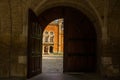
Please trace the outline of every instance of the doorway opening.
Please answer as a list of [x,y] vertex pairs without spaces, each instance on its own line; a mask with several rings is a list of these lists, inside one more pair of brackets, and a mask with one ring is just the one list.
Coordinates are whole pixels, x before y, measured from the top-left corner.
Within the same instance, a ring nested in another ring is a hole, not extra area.
[[[42,54],[45,56],[47,56],[43,59],[48,58],[47,55],[51,55],[52,56],[57,54],[58,55],[60,49],[55,47],[53,44],[55,38],[55,34],[53,30],[49,31],[45,30],[45,29],[47,25],[50,21],[54,20],[56,21],[55,22],[59,21],[59,19],[63,18],[64,20],[64,27],[61,27],[61,31],[62,29],[64,33],[63,39],[64,37],[64,42],[63,46],[64,52],[62,59],[64,57],[62,64],[63,70],[59,70],[62,72],[91,72],[95,73],[97,70],[97,55],[96,57],[97,51],[97,35],[93,22],[83,13],[81,11],[71,7],[66,7],[62,6],[58,7],[51,8],[47,10],[40,14],[41,15],[36,16],[34,12],[30,10],[29,13],[29,19],[28,38],[28,73],[28,77],[34,77],[32,76],[42,73],[40,72],[45,72],[50,73],[44,70],[41,68],[49,67],[51,66],[47,65],[44,67],[43,67],[44,65],[42,58]],[[46,43],[50,42],[50,45],[46,44],[43,46],[41,45],[43,45],[42,41]],[[50,69],[52,73],[55,69]],[[58,29],[54,31],[59,31]],[[60,41],[62,40],[58,39],[56,39]],[[56,71],[60,71],[58,70],[56,69]],[[52,26],[52,21],[51,24]],[[58,35],[57,37],[59,38]],[[58,43],[57,46],[59,45]],[[56,53],[55,51],[56,48]],[[58,19],[56,20],[54,19]],[[48,64],[47,62],[46,64]]]
[[63,48],[64,42],[64,27],[63,23],[64,21],[62,17],[61,19],[57,19],[49,23],[45,28],[43,32],[42,45],[42,73],[48,73],[52,72],[57,73],[62,73],[63,71],[63,55],[64,51],[63,50],[64,46]]

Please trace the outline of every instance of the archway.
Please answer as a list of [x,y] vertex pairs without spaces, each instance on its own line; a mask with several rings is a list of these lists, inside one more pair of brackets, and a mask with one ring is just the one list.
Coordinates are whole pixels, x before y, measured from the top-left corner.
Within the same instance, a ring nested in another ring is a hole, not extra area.
[[[63,38],[64,34],[63,31],[64,33],[63,28],[63,21],[65,20],[61,19],[57,19],[53,21],[48,24],[45,28],[43,32],[43,36],[42,43],[43,48],[42,51],[43,49],[42,54],[42,72],[43,74],[50,73],[62,73],[63,71],[63,53],[64,55],[63,50]],[[48,50],[47,52],[43,51],[46,49],[43,47],[48,46]],[[46,37],[48,37],[47,40],[46,42]]]
[[53,46],[50,46],[50,53],[53,53]]
[[[95,31],[93,23],[90,21],[90,19],[88,19],[88,17],[78,10],[70,7],[55,7],[55,8],[51,8],[51,9],[46,10],[46,11],[39,15],[39,22],[42,23],[41,25],[46,25],[47,24],[47,22],[54,20],[54,19],[61,18],[61,17],[64,18],[64,27],[65,27],[64,33],[65,33],[64,42],[65,44],[64,44],[64,52],[65,54],[64,54],[64,67],[63,70],[64,70],[64,72],[74,72],[74,71],[78,71],[79,72],[79,71],[86,70],[86,71],[89,71],[85,68],[85,65],[87,65],[87,63],[90,63],[91,66],[90,67],[93,67],[96,70],[96,64],[97,62],[94,62],[94,61],[96,61],[96,59],[95,60],[92,60],[92,58],[91,57],[89,57],[90,59],[88,61],[90,61],[90,60],[93,61],[93,62],[87,62],[87,60],[85,62],[84,61],[82,62],[82,60],[80,60],[80,59],[83,59],[84,60],[85,59],[85,55],[87,58],[88,56],[92,56],[93,57],[94,56],[96,58],[96,47],[97,45],[96,42],[97,42],[97,36],[96,36],[96,32]],[[73,65],[76,65],[76,68],[73,69],[72,67],[70,67],[72,63],[72,60],[74,64]],[[81,67],[84,67],[80,69],[79,67],[81,66],[78,66],[76,64],[79,64],[80,65],[80,64],[83,64],[84,66]],[[80,45],[83,45],[84,47],[80,47]],[[81,48],[82,49],[81,52],[79,48]],[[81,57],[81,58],[77,56],[83,56],[83,57]],[[78,59],[78,62],[76,61],[76,58]],[[69,49],[74,51],[69,51]],[[68,56],[69,56],[69,60],[68,60]],[[95,64],[94,67],[92,65]],[[92,42],[94,43],[92,44]],[[82,50],[84,51],[82,52]],[[89,53],[91,53],[90,55]],[[70,57],[72,58],[70,59]],[[73,58],[75,58],[75,60]],[[77,62],[75,63],[75,61]],[[85,69],[83,69],[83,68],[85,68]],[[91,70],[90,68],[89,70]],[[88,50],[88,53],[87,50]],[[83,63],[86,63],[86,64]],[[46,21],[44,22],[44,21]],[[68,42],[68,41],[70,41]],[[89,43],[89,42],[91,42]],[[74,45],[74,44],[76,44]],[[89,48],[89,47],[91,47]],[[70,48],[68,49],[68,48]],[[92,48],[90,49],[90,48]],[[69,61],[67,62],[67,61]],[[81,63],[80,62],[81,61]],[[44,28],[44,27],[43,28]],[[78,35],[79,35],[79,36]],[[69,37],[68,36],[69,36]],[[78,43],[77,42],[78,42]],[[84,50],[83,49],[84,49]],[[89,52],[90,51],[90,52]],[[82,53],[83,53],[83,54]],[[92,56],[93,55],[93,56]],[[71,56],[72,56],[72,57]],[[73,57],[74,56],[74,57]],[[80,58],[80,59],[79,58]],[[69,66],[68,66],[69,65]],[[76,69],[76,70],[75,70]]]
[[[47,10],[40,14],[37,19],[41,29],[43,31],[47,24],[52,21],[56,19],[63,18],[64,18],[64,60],[63,65],[64,63],[63,70],[65,72],[96,72],[97,68],[96,63],[97,65],[97,59],[96,55],[97,51],[96,52],[97,46],[97,35],[93,24],[89,18],[84,14],[80,11],[74,8],[70,7],[55,7]],[[40,64],[42,65],[41,62]]]

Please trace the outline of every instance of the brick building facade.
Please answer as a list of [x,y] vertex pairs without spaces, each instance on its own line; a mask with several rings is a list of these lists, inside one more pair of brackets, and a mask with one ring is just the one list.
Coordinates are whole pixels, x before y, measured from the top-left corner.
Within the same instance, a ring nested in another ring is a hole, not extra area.
[[63,30],[63,26],[62,22],[63,24],[63,19],[58,19],[48,24],[45,29],[43,33],[43,41],[42,45],[43,43],[42,50],[43,54],[54,54],[52,53],[57,54],[63,53],[63,35],[64,37]]

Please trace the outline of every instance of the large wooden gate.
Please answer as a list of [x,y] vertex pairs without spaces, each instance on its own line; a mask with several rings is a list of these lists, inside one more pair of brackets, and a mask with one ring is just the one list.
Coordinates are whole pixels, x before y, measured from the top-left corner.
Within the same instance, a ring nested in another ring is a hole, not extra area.
[[64,46],[64,72],[92,72],[96,71],[96,33],[93,25],[91,21],[84,15],[78,11],[70,8],[66,8],[65,10],[64,8],[64,22],[65,30],[64,28],[65,32],[64,36],[65,41]]
[[37,17],[33,11],[31,10],[29,10],[29,15],[28,30],[28,68],[27,72],[28,70],[27,75],[28,79],[29,78],[37,74],[41,73],[41,63],[42,59],[41,61],[42,57],[42,34],[41,27],[39,25]]

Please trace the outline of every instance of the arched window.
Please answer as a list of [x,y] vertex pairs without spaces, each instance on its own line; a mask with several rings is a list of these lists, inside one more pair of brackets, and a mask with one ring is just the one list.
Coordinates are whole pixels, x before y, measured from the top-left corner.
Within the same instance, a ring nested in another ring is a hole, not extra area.
[[53,53],[53,46],[50,46],[50,53]]
[[50,38],[50,42],[54,42],[54,36],[51,36]]
[[50,31],[50,35],[53,35],[55,33],[51,32]]
[[44,48],[44,52],[48,52],[48,46],[45,46]]
[[48,35],[48,31],[45,31],[44,34],[47,35]]

